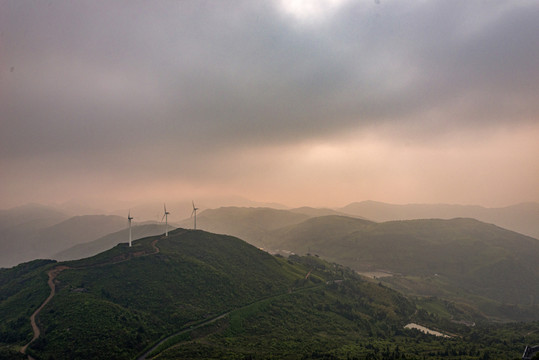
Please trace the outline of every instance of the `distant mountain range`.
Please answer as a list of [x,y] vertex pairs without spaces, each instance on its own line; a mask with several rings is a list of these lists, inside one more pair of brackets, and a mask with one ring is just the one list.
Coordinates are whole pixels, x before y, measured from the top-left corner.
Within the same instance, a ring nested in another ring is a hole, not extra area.
[[[493,317],[517,319],[527,319],[539,302],[539,290],[530,284],[539,283],[539,276],[535,264],[539,255],[538,240],[501,228],[500,222],[520,226],[532,233],[536,218],[537,204],[523,204],[500,209],[451,205],[394,205],[372,202],[352,204],[339,210],[308,208],[287,209],[228,207],[201,211],[197,216],[197,228],[212,232],[236,236],[260,248],[279,253],[316,254],[326,259],[349,266],[358,271],[386,271],[395,275],[380,280],[406,293],[424,296],[436,296],[464,302]],[[127,241],[127,220],[118,216],[91,215],[71,217],[54,209],[35,205],[0,211],[0,266],[6,267],[36,258],[75,259],[94,255]],[[144,224],[139,222],[133,229],[134,239],[164,233],[163,224]],[[489,216],[493,226],[476,220],[459,218],[442,220],[457,214]],[[192,229],[194,218],[189,218],[174,226]],[[398,221],[385,221],[391,218],[424,217],[429,219]],[[344,215],[353,212],[354,217]],[[503,304],[511,306],[502,309]]]
[[[75,245],[59,252],[52,256],[53,259],[64,261],[69,260],[74,260],[89,257],[110,249],[120,243],[127,243],[129,236],[129,230],[126,228],[121,230],[104,236],[95,240]],[[165,233],[164,224],[144,224],[142,225],[136,225],[132,226],[132,241],[146,237]],[[170,226],[169,231],[174,230]]]
[[117,216],[95,215],[88,215],[71,217],[53,208],[36,205],[28,205],[12,209],[0,211],[0,267],[7,267],[38,258],[50,258],[57,253],[75,245],[88,242],[127,227],[127,219]]
[[[417,205],[396,205],[370,201],[351,204],[336,210],[305,207],[290,209],[227,207],[201,211],[197,217],[199,228],[218,233],[229,234],[245,239],[260,247],[269,247],[265,243],[268,232],[283,227],[299,223],[309,218],[330,215],[348,215],[359,218],[380,222],[396,220],[467,217],[494,224],[539,239],[539,203],[527,203],[501,208],[486,208],[478,206],[415,204]],[[20,262],[38,258],[52,257],[70,247],[96,240],[101,237],[127,228],[127,221],[121,216],[86,215],[75,217],[65,223],[71,216],[55,208],[34,204],[30,204],[7,210],[0,210],[0,266],[12,266]],[[193,218],[188,218],[174,225],[186,228],[193,228]],[[144,217],[137,216],[139,226]],[[105,250],[101,247],[96,247],[94,251]],[[80,255],[91,255],[82,251]],[[82,235],[74,237],[75,233]],[[120,236],[117,241],[123,241]],[[111,240],[108,244],[114,245]]]
[[[216,209],[208,209],[203,211],[197,215],[197,227],[204,230],[216,233],[233,235],[245,240],[254,245],[259,247],[266,248],[265,238],[269,236],[270,232],[286,226],[298,224],[310,218],[329,215],[342,215],[344,213],[329,209],[321,209],[304,207],[286,210],[261,207],[224,207]],[[179,223],[179,226],[185,228],[192,228],[194,225],[193,219],[189,218]]]

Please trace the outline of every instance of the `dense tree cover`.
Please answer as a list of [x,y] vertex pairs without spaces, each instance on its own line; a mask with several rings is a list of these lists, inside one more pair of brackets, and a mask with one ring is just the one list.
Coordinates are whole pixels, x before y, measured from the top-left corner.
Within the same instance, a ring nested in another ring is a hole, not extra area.
[[[55,279],[56,295],[38,316],[42,334],[27,350],[36,359],[133,359],[148,350],[161,339],[176,333],[151,354],[161,359],[188,358],[258,358],[420,359],[427,358],[467,359],[518,358],[526,345],[539,343],[539,323],[491,324],[465,306],[437,298],[408,298],[380,283],[367,281],[348,268],[327,262],[315,256],[272,256],[232,237],[179,229],[167,237],[152,237],[136,241],[131,249],[124,244],[88,259],[61,263],[38,261],[0,271],[0,313],[5,320],[0,327],[4,336],[0,349],[0,359],[21,357],[16,351],[33,337],[28,318],[48,295],[47,271],[56,266],[66,267]],[[403,328],[409,322],[416,322],[433,329],[451,334],[453,338],[439,338]]]
[[204,329],[197,329],[160,352],[156,359],[222,358],[227,359],[260,359],[275,358],[302,359],[306,358],[347,359],[518,359],[527,343],[539,340],[539,323],[517,324],[479,325],[472,327],[454,324],[451,330],[456,331],[451,338],[440,338],[414,330],[405,330],[402,325],[409,319],[426,319],[433,325],[437,318],[425,311],[419,317],[412,311],[414,307],[409,301],[397,294],[372,284],[347,280],[316,288],[310,288],[293,294],[264,301],[231,313],[229,317]]
[[[309,278],[305,281],[306,274],[313,269],[306,264],[296,263],[269,255],[236,238],[211,234],[200,231],[177,230],[167,238],[156,237],[143,239],[130,248],[123,244],[91,258],[57,264],[66,267],[55,279],[57,294],[38,316],[43,331],[39,339],[27,349],[36,358],[50,358],[65,359],[105,357],[109,359],[129,359],[162,337],[185,327],[264,298],[289,293],[296,285],[308,286],[323,282],[330,275],[323,277],[314,270]],[[42,272],[39,279],[40,286],[46,286],[46,273]],[[156,241],[160,252],[151,245]],[[29,317],[22,317],[27,327]],[[25,329],[27,337],[32,333]]]
[[[347,281],[322,288],[315,288],[262,302],[251,307],[233,312],[229,317],[205,329],[197,330],[161,352],[155,359],[223,358],[228,359],[265,359],[269,358],[308,359],[314,358],[339,359],[519,359],[526,344],[539,340],[539,323],[491,324],[477,325],[473,327],[454,324],[452,338],[441,338],[425,334],[417,330],[405,330],[402,323],[406,318],[419,319],[416,315],[408,313],[407,300],[402,300],[401,306],[382,313],[375,308],[387,298],[387,291],[377,291],[372,285]],[[425,313],[421,316],[433,324],[437,321],[431,314]],[[366,298],[372,300],[371,304],[359,301]]]
[[448,220],[428,219],[378,223],[342,216],[322,216],[276,230],[265,237],[265,247],[291,250],[299,254],[314,253],[332,262],[336,262],[360,271],[382,269],[392,272],[396,276],[380,279],[405,294],[427,296],[435,295],[457,302],[464,302],[474,307],[480,312],[496,320],[509,321],[520,321],[539,320],[539,287],[531,285],[539,283],[539,270],[534,259],[539,258],[539,240],[472,219],[461,218]]
[[48,260],[36,260],[31,262],[21,264],[15,267],[7,269],[0,269],[0,344],[4,343],[8,344],[29,341],[32,337],[32,331],[29,319],[30,316],[47,297],[49,293],[49,288],[47,285],[47,277],[46,270],[55,262]]

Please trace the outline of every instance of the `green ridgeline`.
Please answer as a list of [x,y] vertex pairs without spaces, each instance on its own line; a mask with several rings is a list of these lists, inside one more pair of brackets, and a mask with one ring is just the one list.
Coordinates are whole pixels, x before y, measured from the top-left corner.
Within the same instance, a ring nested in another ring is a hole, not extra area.
[[466,303],[491,318],[505,320],[539,320],[539,285],[539,268],[536,263],[539,256],[539,240],[472,219],[461,219],[443,220],[437,219],[396,221],[377,223],[341,216],[326,216],[311,219],[275,231],[266,238],[267,248],[287,249],[299,254],[312,253],[360,271],[366,271],[380,269],[392,272],[397,275],[379,280],[402,292],[413,295],[442,297],[454,301]]
[[[15,359],[21,356],[16,351],[33,337],[28,318],[48,295],[47,271],[56,266],[67,266],[55,279],[57,292],[37,318],[43,333],[27,350],[36,359],[134,359],[150,350],[159,340],[175,334],[151,354],[158,359],[199,358],[263,359],[270,358],[336,358],[409,359],[438,358],[459,359],[518,358],[525,345],[539,343],[539,323],[517,324],[479,324],[473,327],[451,321],[453,316],[473,318],[474,312],[466,313],[466,308],[433,298],[414,301],[380,284],[365,281],[348,268],[326,262],[315,256],[292,256],[288,258],[272,256],[234,237],[177,229],[166,238],[159,236],[137,240],[131,248],[124,244],[90,258],[68,262],[35,261],[0,271],[0,309],[3,339],[0,345],[0,359]],[[443,339],[402,328],[409,322],[416,322],[457,336]]]
[[[135,242],[131,248],[124,244],[90,258],[55,264],[70,267],[55,277],[57,294],[37,317],[43,331],[40,338],[29,347],[28,352],[36,358],[133,358],[160,338],[193,324],[264,298],[287,293],[296,286],[308,286],[331,279],[329,272],[324,278],[314,274],[305,282],[304,277],[311,270],[308,265],[290,262],[283,258],[274,257],[236,238],[180,229],[170,233],[168,237],[149,237]],[[30,287],[12,290],[3,287],[0,296],[7,299],[0,304],[0,311],[11,312],[15,322],[13,326],[22,336],[6,339],[5,343],[22,345],[32,337],[28,317],[48,295],[46,270],[53,265],[48,263],[28,274],[26,282]],[[20,299],[27,291],[38,299],[26,303]],[[15,300],[19,300],[19,308],[14,311],[8,306]],[[5,278],[18,278],[11,268]],[[160,252],[156,253],[152,244],[156,239]]]

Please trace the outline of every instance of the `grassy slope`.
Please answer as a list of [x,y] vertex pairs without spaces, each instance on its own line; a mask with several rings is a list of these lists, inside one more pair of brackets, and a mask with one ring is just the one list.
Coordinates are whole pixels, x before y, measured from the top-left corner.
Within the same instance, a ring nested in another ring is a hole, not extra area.
[[30,324],[29,317],[34,311],[47,297],[49,293],[49,288],[47,285],[47,276],[45,271],[50,267],[53,262],[49,260],[36,260],[31,262],[25,263],[9,269],[0,269],[0,320],[0,344],[9,344],[5,346],[0,346],[0,353],[5,352],[7,358],[16,358],[17,345],[27,343],[32,337],[32,330]]
[[[159,358],[299,358],[306,357],[369,358],[392,358],[405,353],[408,359],[417,358],[480,359],[489,351],[498,358],[511,358],[515,351],[519,356],[524,344],[539,342],[539,323],[473,329],[450,322],[451,316],[458,311],[449,304],[438,301],[424,301],[417,312],[413,303],[393,290],[359,279],[357,275],[343,267],[329,264],[318,258],[293,256],[288,259],[270,256],[236,238],[180,229],[158,242],[161,252],[155,255],[151,243],[155,238],[140,239],[131,249],[123,244],[91,258],[63,263],[73,269],[65,270],[57,277],[57,295],[44,309],[39,318],[44,334],[29,348],[35,359],[86,359],[90,358],[131,359],[162,337],[231,310],[235,310],[219,321],[181,336],[179,347],[171,342]],[[0,273],[1,298],[19,299],[13,315],[18,311],[23,320],[32,310],[21,296],[39,296],[45,298],[48,292],[45,271],[53,264],[46,262],[33,262]],[[412,331],[402,331],[402,326],[410,320],[458,333],[462,338],[441,340]],[[27,324],[20,326],[23,336],[12,344],[22,344],[32,336]],[[0,357],[17,358],[12,346],[0,346]],[[0,308],[4,315],[11,310],[2,302]],[[22,281],[26,286],[17,285]]]
[[[449,304],[438,300],[423,303],[417,312],[411,302],[397,293],[379,285],[355,279],[354,274],[348,273],[345,281],[311,287],[289,294],[261,301],[236,311],[218,322],[183,335],[156,354],[156,359],[261,359],[276,358],[297,359],[314,358],[337,359],[422,359],[426,358],[467,359],[479,359],[492,358],[517,359],[525,345],[539,340],[539,323],[479,326],[469,327],[441,318],[438,314],[449,316],[458,311]],[[425,324],[434,329],[443,329],[457,335],[450,339],[442,339],[403,329],[403,325],[410,320]],[[296,258],[295,261],[305,261],[313,258]]]
[[170,234],[169,238],[158,241],[161,253],[135,257],[113,264],[107,264],[107,259],[124,260],[126,252],[135,253],[148,252],[152,238],[139,240],[132,249],[122,245],[92,258],[66,263],[75,269],[64,270],[57,278],[58,293],[39,317],[44,327],[44,334],[30,349],[40,358],[54,357],[68,359],[106,356],[110,359],[124,359],[131,358],[162,336],[178,330],[189,324],[205,319],[269,296],[285,293],[310,270],[305,265],[289,264],[286,260],[273,257],[236,238],[211,234],[200,231],[190,231],[178,230]]
[[[298,225],[286,227],[273,233],[273,246],[301,253],[316,253],[330,260],[361,270],[383,269],[402,274],[398,277],[384,279],[402,291],[416,294],[446,296],[455,299],[466,297],[474,303],[479,304],[492,315],[503,316],[499,308],[500,303],[528,305],[535,299],[539,299],[539,288],[531,285],[539,282],[539,270],[534,264],[534,259],[539,258],[539,241],[498,227],[470,219],[393,221],[384,223],[373,223],[351,218],[331,216],[310,219]],[[529,312],[507,308],[505,312],[508,317],[524,319],[534,315]]]
[[342,212],[356,216],[360,215],[373,220],[381,222],[396,220],[402,220],[436,218],[449,219],[460,217],[473,218],[488,223],[492,223],[504,228],[534,237],[539,239],[539,203],[523,203],[511,206],[500,208],[487,208],[478,206],[439,204],[414,204],[400,205],[369,201],[365,201],[360,203],[352,203],[339,210]]

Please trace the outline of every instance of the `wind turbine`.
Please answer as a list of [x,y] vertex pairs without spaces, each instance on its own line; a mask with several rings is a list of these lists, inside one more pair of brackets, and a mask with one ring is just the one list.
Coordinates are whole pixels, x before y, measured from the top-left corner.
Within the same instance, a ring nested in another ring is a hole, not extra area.
[[164,203],[164,214],[162,219],[161,222],[165,219],[165,236],[168,236],[168,214],[171,214],[167,211],[166,206]]
[[132,245],[132,239],[131,224],[131,220],[134,218],[130,216],[130,211],[129,209],[128,215],[129,231],[129,247],[133,246]]
[[196,230],[196,211],[199,209],[195,207],[194,201],[192,202],[193,210],[191,214],[191,216],[192,218],[194,213],[194,230]]

